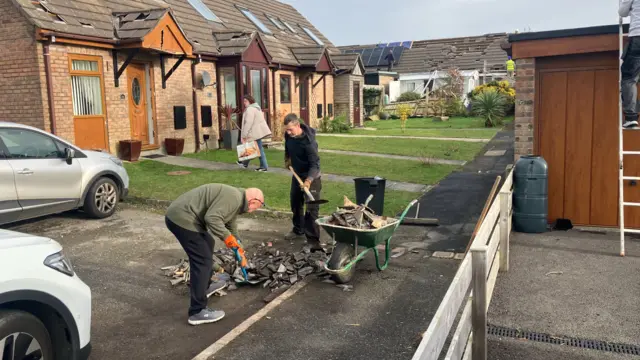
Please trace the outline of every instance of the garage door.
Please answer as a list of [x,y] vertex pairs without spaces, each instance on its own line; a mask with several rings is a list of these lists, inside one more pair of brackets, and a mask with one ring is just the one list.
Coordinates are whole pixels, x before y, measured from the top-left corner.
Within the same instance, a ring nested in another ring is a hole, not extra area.
[[[618,78],[617,57],[615,53],[539,59],[537,63],[537,126],[536,147],[549,164],[549,223],[561,218],[570,219],[575,225],[618,226]],[[640,158],[625,160],[626,175],[640,176]],[[625,211],[628,226],[640,227],[640,209],[633,208]],[[625,183],[625,197],[630,201],[640,201],[640,187]],[[625,143],[640,146],[640,131],[627,131]]]

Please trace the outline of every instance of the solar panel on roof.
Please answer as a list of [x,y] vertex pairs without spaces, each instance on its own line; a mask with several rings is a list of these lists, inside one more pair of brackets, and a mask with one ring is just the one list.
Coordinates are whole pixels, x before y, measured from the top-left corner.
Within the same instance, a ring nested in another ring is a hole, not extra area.
[[389,47],[393,47],[400,46],[401,43],[399,42],[394,42],[390,43],[386,46]]
[[384,48],[378,48],[374,49],[370,58],[366,66],[378,66],[380,61],[380,58],[383,57],[382,54],[387,52],[388,51],[386,47]]
[[412,45],[412,41],[405,41],[403,42],[402,42],[401,46],[406,48],[411,49]]
[[385,43],[381,43],[377,45],[378,48],[382,48],[387,47],[387,44]]
[[399,63],[405,48],[401,46],[400,46],[393,48],[393,52],[394,58],[396,63]]
[[362,60],[366,67],[367,65],[369,60],[374,49],[364,49],[364,50],[361,55],[362,55]]
[[362,55],[364,51],[364,49],[356,49],[352,51],[355,53],[357,53]]

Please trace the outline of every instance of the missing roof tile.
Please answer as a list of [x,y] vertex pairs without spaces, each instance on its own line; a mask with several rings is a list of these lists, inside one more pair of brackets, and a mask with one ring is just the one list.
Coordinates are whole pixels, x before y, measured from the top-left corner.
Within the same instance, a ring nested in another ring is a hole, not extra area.
[[145,20],[150,16],[150,13],[148,12],[143,12],[145,13],[140,13],[135,19],[134,21],[138,21]]
[[80,21],[79,21],[82,26],[88,28],[94,28],[94,27],[91,23]]
[[45,12],[46,13],[51,17],[54,22],[59,23],[66,24],[66,21],[59,15],[51,11],[45,4],[46,2],[42,0],[38,1],[32,1],[32,4],[36,6],[36,10]]

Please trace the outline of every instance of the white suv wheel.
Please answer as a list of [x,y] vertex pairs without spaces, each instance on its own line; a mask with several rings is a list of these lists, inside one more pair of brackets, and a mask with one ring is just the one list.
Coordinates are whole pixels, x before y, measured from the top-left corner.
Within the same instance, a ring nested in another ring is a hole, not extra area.
[[7,360],[44,360],[40,343],[31,335],[27,333],[13,333],[0,340],[0,359]]

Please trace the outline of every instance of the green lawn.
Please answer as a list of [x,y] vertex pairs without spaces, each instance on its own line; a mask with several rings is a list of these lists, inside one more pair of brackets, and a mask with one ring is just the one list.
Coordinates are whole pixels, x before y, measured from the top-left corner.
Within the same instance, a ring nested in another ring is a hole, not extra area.
[[[271,208],[289,211],[290,177],[284,175],[243,171],[214,171],[169,165],[149,160],[142,160],[135,163],[124,163],[130,177],[130,196],[163,200],[172,200],[181,194],[200,185],[208,183],[223,183],[240,187],[257,187],[263,190],[266,202]],[[321,207],[321,213],[328,214],[343,203],[343,196],[346,195],[355,202],[354,184],[324,181],[321,197],[331,201]],[[411,200],[417,198],[420,194],[407,192],[386,190],[384,214],[393,216],[405,208]],[[167,175],[168,171],[185,170],[192,172],[187,175],[173,176]]]
[[398,124],[398,129],[381,129],[373,131],[371,130],[353,129],[348,133],[354,135],[369,135],[373,136],[377,135],[392,136],[403,136],[426,137],[458,138],[467,138],[490,139],[497,133],[498,129],[424,129],[412,128],[402,132]]
[[369,138],[320,137],[316,138],[321,149],[327,149],[374,153],[401,155],[419,157],[428,157],[441,159],[464,160],[472,160],[476,155],[486,144],[484,143],[473,143],[454,141],[446,141],[434,140],[382,138],[375,139]]
[[[432,118],[409,118],[406,123],[406,128],[409,129],[483,129],[497,131],[501,128],[484,128],[484,119],[477,117],[451,117],[448,121],[442,122],[434,122]],[[372,127],[381,130],[396,129],[400,130],[400,120],[380,120],[378,121],[366,121],[364,125],[367,127]],[[513,121],[513,116],[504,119],[505,124],[506,123]]]
[[[320,153],[322,172],[330,174],[358,176],[364,177],[377,175],[390,180],[401,181],[428,185],[436,183],[458,167],[454,166],[436,164],[426,165],[418,161],[389,159],[326,153]],[[183,156],[216,162],[235,163],[237,159],[236,151],[212,150],[193,154],[187,154]],[[284,168],[284,151],[268,149],[266,151],[269,167]],[[258,160],[254,159],[251,164],[258,165]],[[353,141],[353,139],[342,139],[342,141]]]

